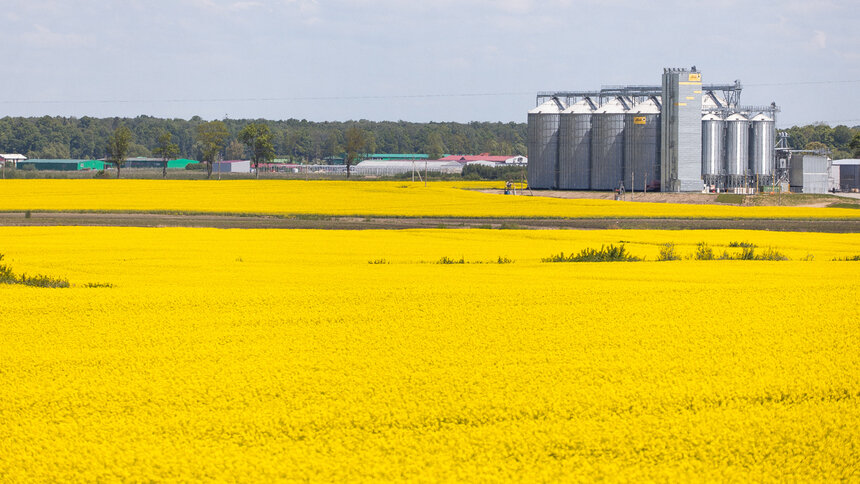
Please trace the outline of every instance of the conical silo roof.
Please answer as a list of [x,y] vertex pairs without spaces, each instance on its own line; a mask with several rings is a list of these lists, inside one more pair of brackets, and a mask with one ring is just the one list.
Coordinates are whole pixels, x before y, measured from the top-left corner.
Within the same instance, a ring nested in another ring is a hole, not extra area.
[[549,99],[543,103],[528,112],[530,114],[556,114],[561,113],[562,109],[560,105],[560,101],[553,99]]
[[649,99],[645,101],[634,106],[629,112],[633,114],[660,114],[661,112],[660,106],[652,99]]
[[622,114],[627,112],[628,110],[625,104],[619,99],[615,98],[602,106],[595,111],[596,114]]
[[583,113],[588,114],[595,112],[591,105],[587,100],[583,99],[571,105],[563,111],[561,112],[565,114],[574,113],[579,114]]

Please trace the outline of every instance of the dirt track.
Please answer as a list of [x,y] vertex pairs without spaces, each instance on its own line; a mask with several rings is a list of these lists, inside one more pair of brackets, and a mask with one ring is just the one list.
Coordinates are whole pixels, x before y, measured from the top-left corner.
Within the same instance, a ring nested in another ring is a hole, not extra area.
[[303,229],[355,230],[380,229],[441,228],[512,229],[659,229],[670,230],[693,229],[736,229],[817,232],[860,232],[860,220],[722,219],[650,219],[636,218],[614,219],[532,219],[474,218],[324,217],[295,217],[215,215],[195,214],[100,213],[40,212],[31,213],[29,218],[22,212],[0,213],[0,226],[114,226],[137,227],[181,227]]

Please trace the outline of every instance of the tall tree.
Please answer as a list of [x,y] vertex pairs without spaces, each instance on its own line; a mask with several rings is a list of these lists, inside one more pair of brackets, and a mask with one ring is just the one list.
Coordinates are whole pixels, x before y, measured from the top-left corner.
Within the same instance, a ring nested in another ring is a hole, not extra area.
[[129,128],[124,125],[121,125],[114,130],[108,140],[106,161],[115,165],[117,169],[117,178],[120,178],[121,167],[123,166],[127,157],[132,138],[132,134]]
[[245,147],[242,143],[237,140],[232,140],[225,150],[225,160],[240,160],[244,158],[245,154]]
[[252,123],[245,126],[240,132],[238,136],[239,141],[246,145],[251,154],[251,160],[255,169],[256,178],[259,178],[259,162],[268,162],[274,159],[275,152],[272,143],[272,136],[268,126],[260,123]]
[[852,154],[852,156],[856,158],[860,158],[860,131],[854,135],[849,144]]
[[169,160],[174,159],[179,155],[179,149],[178,145],[172,142],[172,135],[170,132],[164,131],[158,138],[156,147],[151,151],[154,155],[162,159],[163,178],[166,178],[167,172],[167,168]]
[[356,126],[352,126],[345,132],[346,144],[346,155],[345,162],[347,170],[347,178],[349,178],[351,173],[351,165],[359,159],[361,153],[365,151],[367,143],[367,136],[364,130]]
[[201,159],[207,165],[207,179],[211,177],[213,167],[213,163],[224,146],[226,139],[230,136],[223,121],[217,121],[206,122],[197,126],[197,142]]
[[425,151],[429,159],[434,160],[441,158],[444,153],[445,148],[440,134],[438,132],[434,132],[429,134],[427,139],[427,143],[425,147]]

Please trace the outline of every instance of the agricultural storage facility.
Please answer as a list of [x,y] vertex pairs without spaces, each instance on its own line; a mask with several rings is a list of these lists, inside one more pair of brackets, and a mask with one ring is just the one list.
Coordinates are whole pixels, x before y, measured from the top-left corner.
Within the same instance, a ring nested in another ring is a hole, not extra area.
[[600,91],[541,92],[537,96],[537,107],[528,112],[528,178],[530,187],[540,189],[585,190],[610,190],[618,188],[680,192],[710,190],[747,190],[775,183],[779,178],[775,164],[775,119],[779,108],[773,103],[763,106],[740,105],[741,83],[737,81],[727,84],[703,84],[701,73],[693,67],[689,69],[665,68],[661,85],[603,87]]
[[251,164],[250,160],[228,160],[224,161],[217,161],[212,163],[212,169],[213,173],[251,173]]
[[105,162],[100,160],[54,159],[31,159],[18,162],[17,167],[21,169],[47,170],[66,171],[93,170],[101,170],[105,169]]

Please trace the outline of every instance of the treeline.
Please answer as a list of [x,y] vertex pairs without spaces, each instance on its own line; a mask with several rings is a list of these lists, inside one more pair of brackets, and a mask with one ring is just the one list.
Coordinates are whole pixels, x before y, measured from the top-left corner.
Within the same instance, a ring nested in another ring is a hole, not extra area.
[[823,150],[830,151],[833,159],[860,158],[860,125],[850,128],[844,125],[838,125],[834,127],[820,123],[801,127],[795,126],[779,131],[788,133],[790,147],[794,149]]
[[[293,119],[279,121],[263,120],[226,120],[225,124],[230,135],[223,151],[225,159],[245,158],[244,147],[235,139],[242,128],[251,122],[264,123],[272,133],[272,142],[277,156],[304,163],[320,162],[329,157],[341,157],[345,151],[345,134],[350,127],[357,127],[365,132],[367,139],[366,151],[383,153],[476,154],[486,152],[499,155],[526,155],[526,123],[491,123],[487,122],[457,123],[439,122],[430,123],[354,121],[340,122],[315,122]],[[119,125],[127,126],[132,132],[132,142],[129,148],[129,156],[151,156],[160,134],[168,131],[179,148],[180,157],[199,159],[199,147],[197,143],[197,126],[206,121],[196,116],[190,119],[164,119],[147,116],[128,118],[56,117],[0,117],[0,152],[24,154],[30,158],[71,159],[101,158],[105,156],[109,137]],[[860,126],[850,127],[843,125],[832,127],[825,124],[813,124],[780,130],[788,133],[790,146],[795,149],[823,149],[831,151],[834,159],[860,157]]]
[[[347,129],[353,127],[361,129],[367,138],[366,151],[370,153],[433,153],[476,154],[485,152],[501,155],[526,155],[526,125],[522,123],[503,123],[473,122],[468,124],[447,122],[430,123],[354,121],[340,122],[314,122],[292,119],[281,121],[224,119],[230,137],[223,150],[225,159],[245,158],[244,146],[235,138],[245,125],[254,122],[267,125],[272,133],[272,142],[277,156],[288,158],[295,162],[310,163],[320,162],[329,157],[341,157],[345,151]],[[200,150],[197,141],[197,126],[206,122],[197,115],[190,120],[176,119],[164,119],[147,116],[128,118],[56,117],[45,116],[41,117],[6,117],[0,119],[0,153],[21,153],[32,159],[95,159],[105,157],[109,136],[120,126],[128,127],[132,134],[128,157],[151,156],[160,135],[168,131],[179,148],[180,157],[199,158]]]

